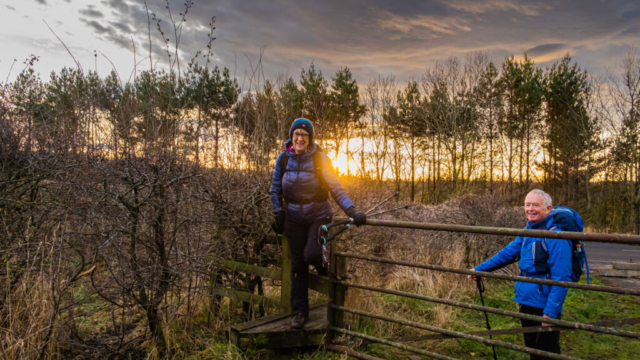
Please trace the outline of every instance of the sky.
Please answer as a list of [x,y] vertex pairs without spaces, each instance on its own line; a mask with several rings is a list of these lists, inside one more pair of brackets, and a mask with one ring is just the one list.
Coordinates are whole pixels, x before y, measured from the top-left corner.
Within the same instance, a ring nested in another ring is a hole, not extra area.
[[[215,16],[212,64],[229,68],[246,88],[250,78],[256,79],[256,74],[272,79],[291,76],[298,81],[302,69],[314,63],[328,79],[341,67],[348,66],[360,84],[392,73],[400,82],[420,77],[427,68],[452,56],[463,58],[470,52],[484,51],[499,64],[506,56],[527,54],[543,67],[549,66],[568,52],[581,67],[597,73],[604,73],[606,66],[613,68],[631,48],[640,46],[640,0],[618,0],[529,1],[495,0],[389,1],[375,0],[309,1],[297,0],[250,1],[194,0],[182,28],[178,52],[182,71],[198,50],[206,53],[211,20]],[[147,0],[148,13],[142,0],[0,0],[0,81],[10,80],[25,67],[23,61],[33,55],[40,57],[34,68],[45,78],[64,67],[76,67],[76,61],[85,70],[97,70],[102,76],[115,69],[122,80],[127,81],[137,71],[148,69],[151,61],[167,69],[169,62],[164,38],[168,39],[169,51],[175,60],[175,35],[167,5],[175,22],[179,25],[187,0]],[[151,13],[160,20],[161,35]]]

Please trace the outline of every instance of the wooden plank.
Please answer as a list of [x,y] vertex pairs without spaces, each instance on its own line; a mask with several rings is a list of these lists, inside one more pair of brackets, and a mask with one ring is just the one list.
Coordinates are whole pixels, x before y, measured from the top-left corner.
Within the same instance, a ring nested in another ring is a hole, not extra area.
[[[244,333],[251,333],[255,334],[275,332],[292,331],[297,331],[292,329],[291,328],[291,322],[292,316],[287,317],[256,327],[254,327],[243,332]],[[309,310],[309,321],[304,324],[304,331],[322,329],[326,328],[327,322],[327,306],[319,306]]]
[[278,301],[271,299],[258,295],[246,292],[228,288],[219,287],[214,290],[214,294],[217,295],[239,300],[245,302],[250,303],[257,304],[263,301],[269,306],[273,306],[277,308],[280,304]]
[[233,331],[234,335],[232,338],[240,349],[254,348],[281,348],[307,346],[316,346],[322,343],[327,326],[326,313],[327,309],[326,304],[314,304],[309,314],[310,319],[301,330],[295,330],[290,328],[291,316],[285,316],[278,320],[240,332]]
[[292,314],[293,310],[292,295],[292,290],[291,275],[292,269],[291,254],[289,245],[289,241],[285,235],[282,235],[281,239],[282,247],[282,270],[281,293],[281,302],[280,307],[284,313],[288,314]]
[[291,315],[280,312],[278,313],[267,316],[251,321],[235,325],[231,325],[232,331],[242,332],[261,325],[267,324],[271,322],[277,321],[290,316]]
[[[243,332],[263,325],[281,320],[285,318],[289,318],[288,322],[290,323],[291,315],[280,312],[276,314],[271,315],[248,322],[242,323],[241,324],[231,325],[232,331]],[[324,308],[326,309],[327,305],[327,301],[310,305],[310,312],[314,313],[315,309]],[[324,314],[326,315],[326,310],[324,310]]]
[[282,280],[282,270],[272,268],[268,268],[231,260],[223,260],[223,267],[230,270],[244,273],[265,278],[277,280]]
[[322,294],[327,295],[329,294],[329,289],[330,283],[328,278],[326,277],[319,276],[315,274],[309,274],[309,288]]

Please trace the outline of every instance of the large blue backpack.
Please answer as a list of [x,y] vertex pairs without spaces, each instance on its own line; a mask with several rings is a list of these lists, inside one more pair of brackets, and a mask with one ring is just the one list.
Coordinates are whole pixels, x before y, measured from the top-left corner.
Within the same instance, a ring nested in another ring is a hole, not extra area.
[[[572,243],[572,256],[571,260],[572,264],[572,282],[578,282],[583,272],[583,268],[586,268],[587,278],[587,283],[590,283],[589,269],[585,250],[582,241],[578,240],[570,240]],[[569,214],[575,223],[574,225],[578,232],[583,232],[584,228],[584,224],[582,219],[576,211],[568,207],[560,206],[555,206],[550,213],[555,219],[557,215],[562,213]],[[566,231],[569,229],[564,229],[561,226],[559,230]],[[558,227],[552,225],[552,229]]]

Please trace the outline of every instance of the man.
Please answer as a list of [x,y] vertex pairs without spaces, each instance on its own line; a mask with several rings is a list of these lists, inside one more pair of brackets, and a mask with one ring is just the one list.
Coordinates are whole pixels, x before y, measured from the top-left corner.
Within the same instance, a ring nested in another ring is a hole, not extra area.
[[313,140],[314,130],[312,123],[305,118],[298,118],[293,123],[289,132],[290,139],[286,142],[284,151],[279,154],[274,171],[270,193],[275,218],[271,228],[278,234],[285,234],[289,240],[292,257],[292,291],[294,316],[290,327],[300,330],[308,319],[309,308],[308,297],[308,276],[310,263],[315,267],[319,275],[327,275],[327,269],[323,266],[322,255],[322,246],[318,240],[319,226],[330,223],[333,215],[332,208],[328,200],[330,195],[347,215],[354,219],[354,224],[360,226],[366,223],[366,216],[356,208],[342,187],[333,169],[330,158],[320,151]]
[[[520,276],[570,282],[572,278],[572,269],[571,260],[572,244],[570,240],[556,239],[548,239],[525,237],[518,237],[491,258],[470,270],[479,271],[493,271],[503,267],[519,258]],[[514,300],[520,304],[520,312],[540,316],[547,318],[560,319],[563,305],[568,289],[564,287],[542,285],[522,282],[516,282]],[[565,215],[555,217],[549,214],[553,208],[550,195],[541,190],[530,191],[525,200],[525,212],[528,222],[525,229],[540,230],[576,230],[569,227],[569,222]],[[528,347],[560,354],[559,332],[524,333],[525,345]],[[551,326],[551,324],[521,319],[522,327],[541,326]],[[548,358],[531,355],[530,359],[546,359]],[[475,279],[470,274],[469,279]]]

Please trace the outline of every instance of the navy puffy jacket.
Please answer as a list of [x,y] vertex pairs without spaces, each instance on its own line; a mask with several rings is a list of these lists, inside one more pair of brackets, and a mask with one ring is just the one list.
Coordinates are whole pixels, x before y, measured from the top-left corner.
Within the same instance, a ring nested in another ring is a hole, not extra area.
[[[288,140],[285,145],[285,150],[278,156],[270,191],[274,214],[285,209],[289,218],[299,222],[309,223],[321,218],[333,217],[333,213],[329,200],[320,203],[310,202],[315,196],[321,186],[320,181],[316,176],[312,154],[317,151],[317,145],[312,142],[310,150],[302,154],[296,154],[292,149],[288,150],[292,140]],[[343,211],[354,205],[342,187],[336,175],[330,160],[325,154],[320,152],[322,163],[322,173],[330,194]],[[282,189],[285,198],[294,198],[305,204],[286,203],[286,209],[283,200],[279,193]],[[286,173],[282,176],[283,169],[280,168],[280,160],[281,156],[289,156]]]
[[[522,276],[572,282],[572,268],[571,257],[572,245],[571,241],[562,239],[547,239],[523,237],[518,237],[490,259],[475,267],[475,271],[490,271],[520,257],[519,266]],[[514,300],[518,303],[542,309],[544,314],[552,318],[557,318],[561,312],[567,293],[567,287],[551,286],[520,282],[516,282]],[[552,222],[554,217],[549,216],[535,225],[528,221],[526,229],[546,230],[559,225]],[[563,230],[557,226],[554,231]]]

